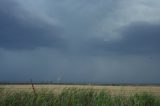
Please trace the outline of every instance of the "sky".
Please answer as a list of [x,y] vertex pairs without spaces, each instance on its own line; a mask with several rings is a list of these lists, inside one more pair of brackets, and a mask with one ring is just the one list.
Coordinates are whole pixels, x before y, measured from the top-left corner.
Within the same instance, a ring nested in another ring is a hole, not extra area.
[[82,83],[80,82],[92,83],[160,83],[160,13],[159,15],[160,7],[160,0],[82,0],[39,0],[35,1],[31,0],[0,0],[0,82],[29,82],[31,78],[34,81],[46,82],[47,81],[67,83]]

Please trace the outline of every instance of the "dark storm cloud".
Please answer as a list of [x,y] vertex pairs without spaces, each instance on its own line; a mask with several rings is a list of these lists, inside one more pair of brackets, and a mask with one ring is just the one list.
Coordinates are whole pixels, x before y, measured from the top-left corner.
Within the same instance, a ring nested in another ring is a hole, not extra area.
[[0,46],[1,48],[14,49],[30,49],[38,47],[55,47],[55,48],[63,46],[63,41],[61,37],[60,38],[61,33],[60,32],[60,27],[56,26],[52,26],[45,24],[38,24],[35,22],[29,23],[29,21],[33,19],[29,18],[25,21],[18,18],[16,15],[25,14],[26,16],[30,14],[25,11],[21,10],[19,10],[17,9],[21,7],[13,1],[9,1],[7,2],[2,0],[1,2],[0,0]]
[[6,81],[10,82],[13,81],[19,82],[30,81],[31,77],[35,81],[71,82],[93,82],[116,83],[159,83],[160,81],[159,74],[160,64],[160,54],[158,46],[160,45],[159,40],[160,26],[159,21],[160,17],[159,13],[160,9],[159,7],[160,3],[158,0],[102,0],[42,0],[35,1],[31,0],[0,0],[0,81]]
[[155,24],[144,22],[139,22],[131,24],[128,27],[124,28],[122,32],[121,33],[122,37],[123,35],[124,37],[118,44],[122,50],[127,51],[125,52],[130,52],[128,51],[135,53],[160,53],[160,47],[159,49],[160,43],[160,25],[159,23]]
[[90,45],[94,52],[102,52],[101,55],[104,54],[108,54],[106,53],[110,52],[118,54],[136,54],[134,55],[141,54],[155,54],[160,53],[160,47],[159,49],[160,43],[160,24],[153,24],[145,22],[137,22],[135,23],[131,23],[130,25],[123,27],[119,30],[117,31],[122,37],[121,39],[114,41],[109,42],[105,41],[102,39],[95,39],[91,40],[91,45]]

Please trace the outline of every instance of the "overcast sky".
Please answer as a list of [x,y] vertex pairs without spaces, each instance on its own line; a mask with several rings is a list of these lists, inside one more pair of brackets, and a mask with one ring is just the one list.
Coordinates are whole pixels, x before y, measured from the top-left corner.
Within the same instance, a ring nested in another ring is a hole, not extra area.
[[26,82],[32,79],[35,81],[71,82],[92,82],[115,83],[160,83],[160,13],[160,0],[39,0],[35,1],[31,0],[0,0],[0,82]]

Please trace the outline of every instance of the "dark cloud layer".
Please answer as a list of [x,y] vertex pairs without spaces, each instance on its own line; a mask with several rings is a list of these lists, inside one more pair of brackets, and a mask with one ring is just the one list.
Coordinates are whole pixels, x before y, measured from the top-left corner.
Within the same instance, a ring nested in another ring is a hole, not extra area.
[[[1,48],[14,49],[26,49],[40,47],[48,47],[61,48],[66,50],[66,53],[82,55],[104,55],[108,53],[108,52],[112,52],[126,54],[152,53],[159,53],[159,38],[160,40],[159,33],[159,29],[160,25],[158,24],[154,24],[146,22],[138,22],[130,23],[129,25],[121,27],[120,30],[116,30],[119,36],[122,36],[122,39],[113,41],[106,41],[102,38],[94,38],[91,34],[88,38],[88,33],[87,31],[91,22],[93,26],[93,20],[90,22],[88,19],[89,17],[86,16],[82,17],[82,19],[78,18],[78,19],[74,16],[75,18],[72,23],[73,25],[75,24],[79,24],[79,26],[78,25],[73,28],[73,26],[71,25],[67,26],[70,28],[66,28],[71,32],[65,31],[68,33],[66,33],[68,37],[62,38],[66,35],[65,34],[64,30],[58,26],[54,25],[47,25],[47,24],[40,21],[36,22],[31,18],[29,17],[30,13],[22,9],[20,8],[22,8],[17,2],[11,1],[1,1],[0,18],[0,46]],[[28,17],[27,20],[20,19],[15,16],[18,16],[18,14]],[[86,22],[83,18],[85,17],[88,21],[89,23]],[[99,20],[94,17],[93,18],[95,20]],[[69,19],[65,19],[67,20],[72,21]],[[81,23],[82,23],[84,24],[82,26]],[[77,21],[79,19],[79,23]],[[63,36],[61,36],[62,34],[63,32]],[[67,15],[62,12],[63,14]],[[108,36],[107,33],[106,36]],[[17,12],[16,14],[14,13]]]
[[153,24],[142,22],[142,23],[140,22],[136,22],[138,23],[134,23],[129,26],[123,30],[121,34],[122,34],[123,37],[124,35],[124,39],[119,43],[118,44],[122,50],[122,51],[124,50],[125,52],[125,50],[129,52],[129,51],[135,53],[159,53],[160,51],[159,44],[160,46],[160,24],[156,23],[158,24]]
[[136,0],[132,1],[132,0],[105,0],[95,1],[97,0],[90,1],[83,0],[81,1],[69,0],[65,1],[49,0],[41,0],[37,1],[29,0],[0,0],[0,81],[19,82],[29,81],[31,78],[36,81],[70,82],[92,82],[115,83],[159,83],[160,81],[159,74],[160,76],[160,47],[159,49],[160,41],[160,25],[159,21],[160,17],[159,12],[159,1],[143,0],[142,1]]
[[[15,14],[12,13],[15,11],[17,12],[16,15],[20,14],[23,12],[25,13],[25,11],[19,12],[20,11],[16,11],[14,7],[19,6],[19,5],[13,2],[7,2],[1,1],[0,4],[2,6],[0,9],[0,46],[1,48],[12,49],[33,49],[39,47],[52,47],[59,48],[62,46],[64,46],[64,43],[61,37],[60,36],[61,34],[59,30],[60,28],[55,26],[51,26],[43,24],[38,24],[37,26],[36,21],[34,25],[34,23],[27,23],[32,19],[28,18],[25,23],[25,21],[21,20],[15,16]],[[26,15],[27,17],[27,13],[26,11]]]
[[95,48],[95,53],[96,51],[100,51],[104,54],[108,52],[110,52],[118,54],[159,54],[160,52],[160,47],[159,49],[160,41],[160,24],[152,24],[145,22],[137,22],[135,23],[131,23],[130,25],[123,27],[117,31],[122,37],[121,39],[111,42],[104,41],[103,39],[95,39],[90,42],[92,42],[91,45],[94,50]]

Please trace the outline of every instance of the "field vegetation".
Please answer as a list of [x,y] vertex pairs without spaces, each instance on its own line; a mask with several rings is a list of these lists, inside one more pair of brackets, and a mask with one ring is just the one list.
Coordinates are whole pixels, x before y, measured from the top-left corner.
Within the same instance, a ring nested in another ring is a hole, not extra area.
[[160,96],[158,95],[154,95],[151,93],[147,92],[131,93],[127,95],[124,95],[123,93],[115,95],[111,94],[109,91],[101,89],[100,90],[89,88],[64,88],[59,92],[55,91],[55,90],[43,88],[44,89],[36,90],[35,94],[34,92],[29,92],[26,90],[9,90],[1,87],[0,90],[0,106],[160,106]]

